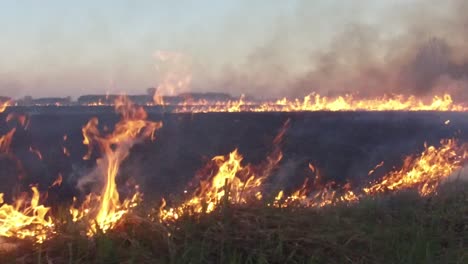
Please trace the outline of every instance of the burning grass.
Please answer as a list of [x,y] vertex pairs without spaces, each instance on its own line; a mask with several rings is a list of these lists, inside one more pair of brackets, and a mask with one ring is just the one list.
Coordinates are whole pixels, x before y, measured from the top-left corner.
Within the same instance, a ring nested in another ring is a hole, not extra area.
[[[468,158],[468,145],[451,139],[441,141],[439,146],[428,146],[418,155],[407,157],[401,169],[395,169],[380,179],[362,186],[340,185],[334,182],[320,183],[320,176],[312,164],[308,166],[315,175],[314,180],[307,179],[300,188],[287,197],[282,189],[276,197],[264,186],[283,158],[281,145],[289,124],[289,119],[279,131],[265,160],[257,164],[244,164],[242,155],[236,149],[229,154],[214,157],[196,178],[199,182],[194,189],[185,193],[180,200],[146,208],[142,205],[137,185],[133,196],[120,197],[116,180],[121,163],[126,159],[134,145],[154,138],[155,132],[162,127],[162,123],[149,121],[143,108],[135,105],[125,97],[121,97],[114,103],[121,119],[112,130],[100,127],[97,118],[92,118],[83,128],[83,142],[89,149],[84,159],[96,158],[95,171],[83,178],[99,176],[102,192],[91,192],[81,205],[68,208],[51,208],[41,205],[41,194],[32,186],[33,196],[18,197],[14,205],[2,204],[0,222],[2,242],[0,248],[4,262],[69,263],[188,263],[300,263],[307,262],[364,263],[407,262],[440,260],[445,263],[466,261],[468,256],[462,250],[467,248],[467,191],[454,183],[449,191],[441,184],[456,173],[461,174]],[[9,154],[9,148],[15,129],[0,137],[0,151]],[[42,160],[40,151],[30,146],[30,151]],[[61,184],[62,178],[60,174],[52,186]],[[27,122],[19,122],[24,128]]]
[[186,215],[171,226],[148,220],[143,210],[131,213],[114,229],[104,234],[99,232],[92,238],[80,234],[80,227],[65,222],[58,224],[58,236],[36,247],[22,240],[15,251],[0,254],[0,263],[205,263],[467,263],[468,256],[468,183],[456,182],[444,185],[435,197],[421,197],[416,190],[366,198],[359,203],[320,208],[275,208],[262,205],[238,205],[224,204],[209,214],[194,216]]
[[315,111],[467,111],[467,107],[463,105],[454,103],[450,94],[445,94],[441,96],[434,96],[430,102],[425,102],[413,96],[395,95],[364,99],[360,99],[350,94],[336,97],[331,97],[323,96],[317,93],[311,93],[303,98],[290,99],[284,98],[273,101],[266,101],[260,102],[246,101],[242,95],[239,100],[210,102],[206,101],[194,101],[188,100],[176,106],[175,112],[182,113],[230,112],[292,112]]

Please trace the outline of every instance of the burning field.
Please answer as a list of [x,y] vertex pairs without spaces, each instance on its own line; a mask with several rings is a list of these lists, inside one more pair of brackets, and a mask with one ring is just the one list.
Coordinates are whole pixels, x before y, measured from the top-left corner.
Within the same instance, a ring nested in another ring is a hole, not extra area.
[[3,262],[42,263],[179,263],[264,263],[306,262],[361,263],[414,263],[437,259],[444,263],[465,263],[468,259],[468,206],[464,167],[468,159],[467,106],[455,104],[448,94],[425,102],[409,97],[380,98],[368,100],[356,100],[349,96],[333,98],[310,95],[301,100],[282,99],[274,102],[249,102],[242,98],[234,102],[189,102],[175,105],[139,106],[123,95],[107,106],[16,107],[6,103],[1,106],[0,147],[1,185],[0,230],[0,256]]

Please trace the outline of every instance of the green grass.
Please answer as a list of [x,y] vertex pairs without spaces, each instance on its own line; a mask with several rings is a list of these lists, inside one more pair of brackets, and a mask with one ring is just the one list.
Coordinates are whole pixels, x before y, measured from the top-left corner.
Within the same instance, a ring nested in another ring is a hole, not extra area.
[[97,234],[94,238],[89,239],[81,235],[82,227],[70,224],[64,218],[59,228],[60,235],[42,245],[36,246],[22,242],[17,251],[0,254],[0,263],[170,263],[426,263],[468,263],[468,184],[455,183],[443,187],[436,196],[421,199],[415,192],[407,192],[363,200],[358,204],[334,206],[318,210],[298,208],[276,209],[263,206],[247,207],[225,206],[214,213],[197,218],[187,217],[170,226],[166,226],[150,221],[148,217],[137,212],[128,217],[117,229],[105,234]]

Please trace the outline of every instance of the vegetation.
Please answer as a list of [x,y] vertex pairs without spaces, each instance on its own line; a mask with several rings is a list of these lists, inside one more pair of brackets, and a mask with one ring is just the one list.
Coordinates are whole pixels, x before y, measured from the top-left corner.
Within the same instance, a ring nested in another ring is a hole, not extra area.
[[141,212],[130,214],[119,227],[105,234],[99,233],[90,239],[80,234],[83,228],[69,223],[66,219],[59,223],[57,236],[41,245],[34,245],[21,242],[16,250],[0,254],[0,263],[222,263],[468,263],[468,188],[467,184],[453,183],[444,185],[437,196],[422,198],[414,192],[407,192],[370,198],[357,204],[339,205],[320,209],[290,208],[279,209],[262,206],[236,207],[225,205],[211,214],[198,217],[185,217],[170,225],[160,224]]

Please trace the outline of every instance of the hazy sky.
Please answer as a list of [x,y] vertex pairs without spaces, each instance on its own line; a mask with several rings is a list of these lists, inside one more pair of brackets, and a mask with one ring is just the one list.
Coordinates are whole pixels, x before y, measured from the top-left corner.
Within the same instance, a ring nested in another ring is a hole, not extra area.
[[[27,95],[40,96],[76,96],[80,94],[114,92],[141,93],[148,87],[156,85],[161,78],[156,71],[157,61],[153,55],[159,50],[183,53],[193,76],[192,89],[225,91],[223,87],[217,87],[210,82],[226,71],[246,70],[250,67],[258,71],[263,65],[249,65],[253,56],[285,62],[289,73],[299,73],[306,70],[310,58],[306,56],[310,51],[325,48],[335,35],[352,23],[371,25],[385,24],[388,34],[399,31],[398,22],[387,21],[388,10],[401,10],[417,0],[386,1],[382,0],[352,1],[339,0],[291,1],[258,0],[206,1],[158,1],[84,0],[80,1],[38,0],[0,1],[0,94],[16,97]],[[269,46],[276,46],[264,54],[256,54],[264,47]],[[277,77],[267,75],[262,78],[273,78]],[[250,91],[246,86],[243,91]]]

